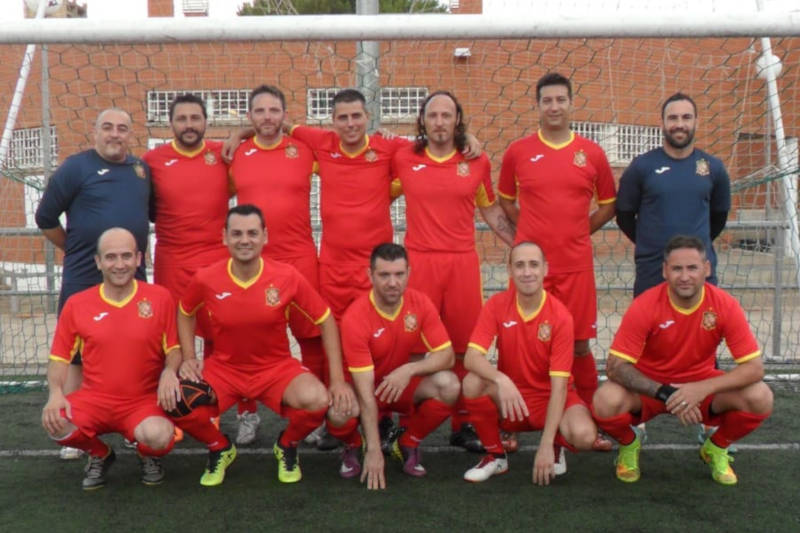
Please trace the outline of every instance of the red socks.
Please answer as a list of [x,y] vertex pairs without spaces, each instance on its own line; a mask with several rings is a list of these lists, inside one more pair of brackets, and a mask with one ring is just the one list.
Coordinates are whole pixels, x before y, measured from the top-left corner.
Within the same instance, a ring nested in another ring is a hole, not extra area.
[[399,444],[404,447],[415,448],[419,446],[420,442],[450,416],[452,408],[439,400],[431,398],[424,401],[417,406],[413,414],[409,417],[407,429],[399,439]]
[[734,442],[745,436],[757,428],[768,417],[770,413],[762,414],[755,414],[742,411],[728,411],[720,415],[721,422],[719,428],[710,438],[715,445],[721,448],[727,448]]
[[614,439],[621,445],[627,445],[635,441],[636,435],[631,426],[633,419],[632,413],[625,413],[607,418],[598,417],[592,409],[592,415],[600,428]]
[[311,411],[292,408],[287,406],[283,409],[289,421],[288,425],[279,438],[279,444],[283,447],[296,447],[298,443],[323,423],[328,408],[321,409],[316,411]]
[[362,442],[362,438],[360,432],[358,431],[359,419],[355,417],[349,419],[344,425],[337,427],[333,426],[329,421],[327,424],[327,429],[329,434],[343,442],[347,448],[352,448],[361,446]]
[[177,418],[173,418],[173,422],[184,431],[197,440],[206,444],[210,451],[218,451],[228,447],[230,442],[224,434],[211,422],[211,418],[218,416],[218,410],[216,406],[212,406],[203,405],[194,408],[192,412],[185,416]]
[[110,447],[96,436],[90,437],[77,428],[65,438],[57,441],[61,446],[67,446],[80,449],[86,452],[91,456],[105,458],[111,451]]
[[499,412],[495,404],[487,394],[476,398],[464,398],[464,403],[469,413],[469,419],[488,454],[503,454],[504,452],[500,437],[499,424]]

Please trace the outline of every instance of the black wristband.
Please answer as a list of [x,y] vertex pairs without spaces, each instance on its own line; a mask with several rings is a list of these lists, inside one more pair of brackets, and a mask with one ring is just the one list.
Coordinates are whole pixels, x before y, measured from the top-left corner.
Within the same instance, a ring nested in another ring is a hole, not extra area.
[[662,384],[658,389],[655,394],[655,398],[665,403],[666,403],[668,399],[674,392],[678,390],[677,388],[666,384]]

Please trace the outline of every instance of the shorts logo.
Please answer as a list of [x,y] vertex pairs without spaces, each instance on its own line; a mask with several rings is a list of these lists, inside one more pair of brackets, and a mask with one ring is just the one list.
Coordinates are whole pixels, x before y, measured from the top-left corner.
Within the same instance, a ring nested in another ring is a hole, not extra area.
[[265,290],[266,304],[273,307],[278,305],[280,302],[280,293],[278,288],[274,287],[271,287]]
[[146,178],[146,174],[143,165],[139,163],[137,163],[133,165],[133,169],[136,175],[140,178],[144,179]]
[[574,155],[573,164],[579,167],[585,167],[587,163],[587,158],[585,152],[582,150],[578,150]]
[[708,310],[703,313],[702,320],[702,326],[704,330],[710,331],[715,329],[716,325],[717,318],[717,314],[712,310]]
[[378,156],[376,152],[374,150],[370,149],[364,154],[366,161],[370,162],[374,162],[378,160]]
[[710,173],[710,168],[708,162],[704,159],[699,159],[696,163],[696,174],[700,176],[708,176]]
[[215,165],[217,163],[217,159],[214,153],[209,151],[204,154],[204,158],[205,164],[211,166],[211,165]]
[[408,313],[404,318],[404,330],[407,332],[412,332],[416,331],[418,327],[417,316],[412,313]]
[[466,161],[462,161],[458,163],[457,168],[457,175],[461,177],[466,177],[470,175],[470,169],[469,165]]
[[297,146],[292,144],[288,144],[285,149],[285,156],[289,159],[294,159],[298,158],[298,154],[299,155]]
[[146,299],[143,299],[137,303],[138,315],[141,318],[148,319],[153,316],[153,310],[151,302]]
[[545,342],[549,342],[551,339],[552,326],[547,322],[543,322],[545,323],[540,324],[538,330],[537,337],[540,341]]

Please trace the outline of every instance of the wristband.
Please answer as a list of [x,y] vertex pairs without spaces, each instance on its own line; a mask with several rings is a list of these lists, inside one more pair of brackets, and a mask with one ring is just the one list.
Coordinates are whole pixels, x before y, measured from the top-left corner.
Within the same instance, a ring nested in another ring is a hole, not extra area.
[[677,388],[666,384],[662,384],[658,389],[655,394],[655,398],[665,403],[666,403],[668,399],[672,394],[678,390]]

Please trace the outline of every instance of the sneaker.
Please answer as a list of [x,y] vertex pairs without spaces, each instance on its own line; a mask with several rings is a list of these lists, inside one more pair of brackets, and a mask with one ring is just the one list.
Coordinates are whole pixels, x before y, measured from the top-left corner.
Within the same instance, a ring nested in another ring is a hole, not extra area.
[[631,483],[640,480],[639,455],[641,448],[641,438],[638,428],[633,428],[635,435],[634,441],[627,445],[620,445],[616,462],[616,477],[621,481]]
[[385,417],[380,419],[378,426],[382,452],[386,455],[390,454],[392,449],[393,443],[399,436],[398,431],[402,432],[403,429],[396,425],[391,417]]
[[[701,423],[697,425],[698,429],[697,438],[698,442],[702,445],[709,438],[718,430],[718,426],[712,426]],[[733,454],[737,453],[738,449],[735,444],[731,444],[728,448],[728,453]]]
[[237,450],[233,443],[229,443],[228,447],[217,451],[209,451],[207,465],[203,475],[201,477],[200,484],[204,486],[216,486],[223,483],[225,476],[226,470],[235,459],[237,455]]
[[141,479],[142,483],[149,486],[159,485],[163,482],[165,475],[163,467],[160,458],[138,455],[142,472]]
[[104,457],[89,456],[85,469],[85,476],[82,482],[82,486],[83,490],[95,490],[105,486],[106,480],[106,475],[110,467],[114,462],[116,458],[115,452],[109,447],[109,453]]
[[359,475],[362,468],[358,457],[359,447],[346,447],[341,454],[341,463],[339,471],[340,476],[345,479],[350,479]]
[[84,452],[77,448],[66,446],[62,446],[59,451],[59,458],[62,460],[77,460],[82,456]]
[[449,441],[452,446],[461,447],[473,453],[485,453],[485,450],[473,426],[468,423],[464,423],[458,431],[451,434]]
[[123,438],[123,447],[130,449],[136,449],[137,447],[137,443],[136,441],[128,440],[127,438]]
[[278,462],[278,480],[284,483],[292,483],[299,482],[302,478],[297,451],[297,447],[284,447],[279,444],[280,434],[278,439],[273,446],[273,452]]
[[503,448],[506,453],[513,453],[517,452],[519,448],[518,435],[516,432],[511,432],[501,431],[500,435]]
[[700,456],[703,461],[710,465],[713,480],[724,485],[733,485],[737,483],[738,479],[730,464],[734,460],[730,456],[727,449],[716,446],[709,438],[704,443],[700,450]]
[[506,456],[498,457],[491,454],[486,454],[476,466],[468,470],[463,476],[466,481],[476,483],[488,480],[492,476],[508,473],[508,461]]
[[316,447],[320,439],[325,431],[325,426],[326,425],[322,424],[309,434],[305,438],[303,443]]
[[611,451],[613,447],[613,443],[608,439],[604,437],[600,432],[596,438],[592,445],[592,451],[607,452]]
[[559,445],[553,445],[555,461],[554,466],[554,472],[556,476],[560,476],[567,473],[567,465],[564,448]]
[[426,470],[421,463],[421,453],[419,448],[411,448],[403,446],[399,446],[400,451],[403,459],[403,472],[414,477],[422,477],[427,474]]
[[260,422],[260,418],[258,414],[254,412],[245,412],[236,416],[239,423],[237,435],[234,442],[238,445],[248,445],[255,441],[257,432]]
[[342,442],[338,439],[330,434],[325,428],[317,443],[317,449],[321,451],[329,451],[334,450],[341,446]]

